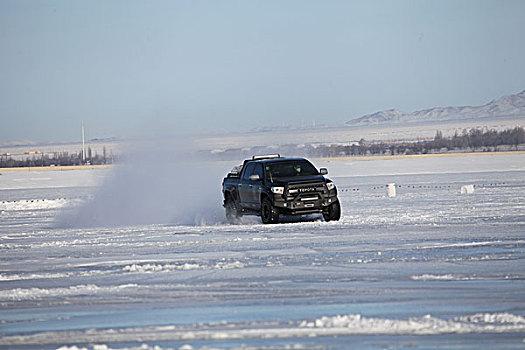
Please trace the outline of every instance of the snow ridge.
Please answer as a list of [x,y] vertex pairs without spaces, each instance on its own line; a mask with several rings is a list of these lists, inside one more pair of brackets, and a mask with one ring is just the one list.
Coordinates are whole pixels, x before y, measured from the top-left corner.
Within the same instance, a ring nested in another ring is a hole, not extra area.
[[100,286],[93,284],[88,284],[84,285],[78,285],[67,287],[47,288],[19,288],[0,291],[0,301],[13,301],[34,300],[51,297],[77,296],[80,295],[93,295],[103,293],[112,293],[121,291],[127,289],[134,289],[139,286],[136,284],[127,284],[112,286]]
[[303,328],[326,329],[344,329],[349,330],[342,333],[357,334],[411,334],[426,335],[435,334],[458,333],[511,332],[525,330],[525,317],[515,315],[508,313],[478,313],[478,314],[456,317],[450,320],[439,319],[428,315],[421,317],[412,317],[406,320],[400,320],[376,318],[368,318],[358,314],[340,315],[330,317],[326,316],[310,321],[302,321],[298,326]]
[[26,335],[8,336],[0,339],[0,345],[35,344],[53,343],[58,344],[130,341],[176,340],[180,341],[213,340],[266,339],[277,339],[299,337],[312,337],[346,335],[425,335],[458,334],[505,333],[525,332],[525,317],[508,313],[478,313],[473,315],[458,316],[451,319],[443,319],[427,315],[420,317],[411,317],[407,319],[396,319],[365,317],[359,314],[354,314],[331,316],[325,316],[312,320],[294,321],[278,323],[272,322],[255,323],[251,322],[207,324],[196,324],[190,327],[183,327],[171,325],[147,327],[74,331],[44,332]]

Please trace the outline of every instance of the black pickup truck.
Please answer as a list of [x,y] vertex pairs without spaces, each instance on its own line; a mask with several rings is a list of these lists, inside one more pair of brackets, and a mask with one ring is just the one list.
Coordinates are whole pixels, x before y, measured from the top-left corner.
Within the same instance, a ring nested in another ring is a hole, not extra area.
[[315,213],[322,213],[325,221],[339,220],[341,213],[340,203],[337,197],[337,190],[333,182],[325,177],[328,169],[322,168],[318,171],[308,160],[301,158],[289,158],[275,155],[255,156],[232,170],[223,181],[222,188],[226,217],[230,223],[236,223],[242,215],[260,215],[263,223],[278,223],[280,215],[299,215]]

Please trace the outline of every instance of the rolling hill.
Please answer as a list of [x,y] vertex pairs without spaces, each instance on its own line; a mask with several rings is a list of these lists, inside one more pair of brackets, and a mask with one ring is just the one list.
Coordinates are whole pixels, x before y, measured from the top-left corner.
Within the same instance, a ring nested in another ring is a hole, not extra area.
[[480,106],[437,107],[407,113],[394,109],[385,110],[363,116],[346,122],[348,126],[361,125],[370,125],[400,123],[408,123],[444,121],[456,121],[491,118],[506,117],[525,117],[525,90],[518,93],[502,97]]

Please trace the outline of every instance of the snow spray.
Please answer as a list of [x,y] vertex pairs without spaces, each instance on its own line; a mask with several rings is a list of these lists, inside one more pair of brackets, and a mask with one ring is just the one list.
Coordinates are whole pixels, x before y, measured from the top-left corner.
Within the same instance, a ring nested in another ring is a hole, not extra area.
[[56,223],[59,227],[88,227],[121,226],[143,224],[176,224],[187,225],[218,224],[225,220],[222,206],[221,183],[223,177],[230,165],[196,159],[196,153],[191,148],[189,140],[179,140],[178,142],[168,141],[141,142],[127,149],[124,153],[120,163],[113,166],[112,172],[96,191],[92,199],[72,210],[65,211],[58,216]]

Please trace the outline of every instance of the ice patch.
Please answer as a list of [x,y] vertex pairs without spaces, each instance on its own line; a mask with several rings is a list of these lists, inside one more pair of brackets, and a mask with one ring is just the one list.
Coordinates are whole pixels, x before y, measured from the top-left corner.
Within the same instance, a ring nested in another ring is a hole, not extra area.
[[214,265],[214,268],[219,269],[233,269],[246,267],[244,266],[246,265],[238,261],[234,261],[236,262],[220,262]]
[[303,320],[298,326],[302,328],[325,329],[345,329],[340,334],[412,334],[423,335],[457,333],[487,333],[520,332],[525,331],[525,319],[524,317],[506,313],[496,313],[492,314],[486,313],[457,317],[451,320],[445,320],[426,315],[422,317],[415,317],[404,320],[373,318],[368,318],[358,314],[330,316],[321,317],[312,321]]
[[473,323],[498,324],[525,324],[525,317],[508,313],[497,313],[493,314],[489,313],[479,313],[474,315],[462,316],[454,319],[461,322]]
[[87,350],[89,349],[85,347],[69,346],[62,346],[56,349],[57,350]]
[[494,246],[512,244],[521,244],[525,243],[525,240],[508,240],[504,241],[500,240],[494,241],[470,242],[449,243],[451,244],[446,243],[440,244],[442,243],[432,245],[424,246],[419,246],[418,249],[430,249],[451,248],[464,248],[473,247],[490,246]]
[[508,280],[521,278],[516,275],[492,276],[466,275],[454,274],[422,274],[420,275],[413,275],[409,278],[416,281],[460,281],[483,280]]
[[252,339],[276,339],[300,337],[338,336],[359,335],[417,335],[506,333],[525,332],[525,317],[508,313],[479,313],[471,315],[460,316],[450,319],[441,319],[428,315],[403,319],[373,318],[355,314],[331,316],[326,316],[311,320],[280,322],[247,322],[235,323],[195,324],[190,327],[175,326],[171,325],[133,328],[107,329],[94,329],[79,331],[45,332],[26,335],[7,336],[0,339],[0,345],[36,344],[55,343],[77,343],[151,341],[161,339],[165,341],[229,340]]
[[[138,346],[112,348],[105,344],[95,344],[90,347],[78,347],[74,345],[70,346],[65,345],[58,348],[55,350],[195,350],[199,349],[204,350],[220,350],[219,348],[209,347],[208,346],[196,348],[188,344],[185,344],[177,348],[164,348],[157,345],[151,346],[147,344],[142,344]],[[291,347],[287,346],[283,349],[294,349],[299,350],[304,348],[298,345]],[[248,348],[241,346],[241,347],[232,349],[244,350],[253,349],[252,347]],[[274,350],[276,348],[270,347],[271,348],[263,347],[257,347],[256,349],[270,349]]]
[[0,301],[12,301],[35,300],[46,298],[85,295],[92,295],[106,293],[115,293],[124,290],[137,288],[138,284],[126,284],[114,286],[99,286],[92,284],[86,285],[79,285],[67,287],[49,288],[19,288],[0,291]]
[[195,263],[173,264],[157,264],[153,263],[143,264],[133,264],[124,266],[122,269],[124,272],[135,273],[154,273],[169,272],[185,270],[210,269],[231,269],[242,268],[246,266],[239,261],[227,262],[222,262],[222,261],[212,265],[208,265]]
[[429,274],[423,274],[421,275],[416,275],[410,276],[410,279],[418,281],[462,281],[467,280],[480,279],[473,276],[467,276],[448,274],[437,275]]
[[61,198],[59,199],[34,199],[26,200],[8,201],[4,201],[0,202],[0,211],[14,211],[37,210],[41,210],[56,209],[81,203],[81,199],[71,199]]
[[185,263],[180,265],[167,264],[161,265],[163,264],[142,264],[144,265],[136,264],[128,265],[123,267],[123,271],[128,272],[146,273],[163,272],[167,272],[179,270],[188,270],[201,269],[205,267],[198,264],[189,263]]
[[14,281],[23,280],[44,279],[55,279],[64,278],[69,276],[72,274],[66,273],[41,273],[39,274],[0,274],[0,281]]

